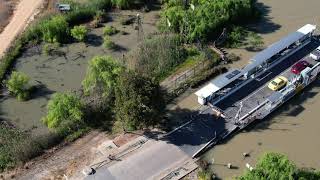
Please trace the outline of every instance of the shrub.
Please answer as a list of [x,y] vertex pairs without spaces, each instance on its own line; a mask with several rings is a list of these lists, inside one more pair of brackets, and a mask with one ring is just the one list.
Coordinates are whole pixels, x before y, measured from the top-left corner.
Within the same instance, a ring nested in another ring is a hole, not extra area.
[[129,67],[136,70],[137,72],[156,78],[157,80],[161,80],[168,76],[172,70],[186,59],[186,52],[182,45],[181,38],[177,35],[158,35],[160,36],[155,36],[151,39],[147,39],[140,44],[138,49],[132,52],[129,63]]
[[29,90],[30,88],[28,82],[29,84],[29,78],[26,74],[19,72],[13,71],[9,79],[6,83],[6,85],[9,91],[12,95],[16,96],[18,100],[25,100],[28,98],[29,94]]
[[72,28],[71,31],[71,36],[77,40],[80,41],[84,41],[85,38],[88,31],[86,27],[82,25],[78,26],[74,26],[73,30]]
[[130,8],[133,3],[133,0],[112,0],[113,7],[114,6],[115,6],[120,9],[126,9]]
[[115,48],[116,45],[115,44],[111,39],[109,36],[104,36],[104,41],[103,46],[106,48],[111,49]]
[[115,27],[111,26],[106,26],[103,30],[104,35],[108,35],[111,36],[119,32]]
[[43,153],[44,149],[51,147],[61,140],[56,136],[54,134],[50,134],[38,136],[32,136],[28,133],[2,124],[0,126],[0,137],[1,141],[0,150],[0,172],[1,172],[7,169],[13,168],[16,164],[20,164],[25,162]]
[[56,42],[57,43],[48,43],[44,44],[42,51],[43,54],[48,55],[54,55],[54,53],[56,53],[60,45],[60,44]]
[[238,48],[244,45],[245,45],[246,38],[248,35],[248,31],[242,27],[238,26],[234,26],[231,31],[228,35],[228,37],[226,43],[226,47],[231,48]]
[[69,33],[69,27],[65,17],[60,15],[59,16],[55,16],[48,20],[44,20],[44,21],[40,23],[40,28],[42,33],[43,39],[46,42],[52,43],[57,42],[61,43],[66,41],[66,37],[68,37]]
[[53,130],[59,134],[63,136],[65,136],[83,127],[84,123],[83,116],[84,116],[83,111],[84,107],[81,101],[76,95],[69,93],[55,93],[52,97],[50,101],[48,103],[47,108],[48,112],[46,116],[42,118],[42,122],[47,125],[48,128]]
[[21,40],[19,40],[15,42],[14,41],[13,45],[5,55],[0,61],[0,76],[1,80],[3,80],[5,75],[7,71],[11,66],[16,58],[20,55],[23,48],[23,44],[22,44]]
[[106,10],[111,8],[112,4],[111,0],[90,0],[89,5],[91,7],[96,10]]
[[95,13],[95,10],[89,7],[80,7],[76,9],[74,9],[66,14],[66,16],[65,14],[66,20],[71,26],[90,21],[93,17]]
[[200,170],[200,172],[199,170],[197,174],[198,180],[212,180],[212,176],[211,173],[204,170]]
[[97,10],[93,18],[93,21],[90,23],[91,27],[95,28],[100,27],[103,25],[100,23],[106,22],[107,17],[105,11],[103,10]]

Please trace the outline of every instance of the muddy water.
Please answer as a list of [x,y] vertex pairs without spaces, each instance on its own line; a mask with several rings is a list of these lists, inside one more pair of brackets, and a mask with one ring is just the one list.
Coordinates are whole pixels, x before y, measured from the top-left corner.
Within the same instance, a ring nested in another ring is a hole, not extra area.
[[[122,55],[137,45],[137,31],[135,30],[133,25],[124,26],[120,25],[119,20],[121,16],[126,16],[129,14],[135,15],[139,12],[129,11],[123,11],[122,14],[112,14],[112,21],[106,24],[115,26],[118,30],[126,32],[126,35],[119,33],[110,38],[118,45],[118,49],[113,51],[105,49],[102,44],[103,42],[102,36],[103,32],[103,28],[94,29],[88,34],[89,43],[73,43],[59,48],[60,56],[47,56],[42,53],[41,46],[29,49],[16,61],[15,70],[26,73],[30,78],[32,84],[38,87],[36,92],[32,94],[31,99],[25,102],[19,102],[14,97],[6,96],[0,99],[0,118],[8,121],[23,130],[29,130],[36,135],[48,133],[48,129],[39,121],[46,113],[46,105],[52,94],[56,92],[75,91],[79,90],[81,86],[81,82],[85,76],[86,71],[89,60],[98,55],[110,55],[120,59]],[[143,28],[145,34],[153,33],[156,29],[154,25],[157,17],[157,12],[153,11],[142,15],[144,23]]]
[[[240,133],[231,138],[223,144],[217,146],[212,150],[205,154],[204,157],[215,164],[211,167],[218,176],[224,179],[242,174],[245,169],[245,164],[248,163],[254,165],[258,157],[265,152],[271,151],[284,153],[288,155],[291,160],[295,161],[298,166],[303,167],[312,167],[320,169],[320,142],[317,137],[320,137],[320,80],[318,80],[304,91],[303,94],[297,96],[292,100],[283,106],[264,121],[250,127],[247,132]],[[297,0],[259,0],[260,4],[266,14],[266,18],[260,23],[251,26],[251,28],[255,28],[262,36],[266,45],[269,45],[277,40],[307,23],[316,24],[320,24],[320,12],[318,9],[320,6],[320,0],[309,0],[305,1]],[[243,50],[232,50],[234,53],[241,54],[242,60],[234,64],[235,67],[240,67],[246,64],[250,58],[256,53]],[[231,163],[238,168],[231,170],[227,169],[224,164]],[[250,152],[250,157],[245,159],[241,156],[243,152]]]

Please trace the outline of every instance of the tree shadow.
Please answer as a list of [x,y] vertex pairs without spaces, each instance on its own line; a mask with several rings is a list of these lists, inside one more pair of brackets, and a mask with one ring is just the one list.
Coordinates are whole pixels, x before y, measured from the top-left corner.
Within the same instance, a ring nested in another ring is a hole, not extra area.
[[113,51],[118,51],[123,52],[121,51],[126,51],[129,50],[125,47],[121,45],[117,44],[115,44],[112,48]]
[[98,47],[102,45],[103,43],[103,39],[102,37],[95,34],[90,33],[89,35],[88,33],[86,40],[85,39],[85,44],[88,46]]
[[256,6],[261,14],[260,19],[257,23],[252,24],[248,25],[248,28],[252,31],[262,34],[266,34],[274,32],[280,29],[281,27],[281,25],[277,24],[272,21],[272,17],[269,16],[271,9],[272,8],[268,6],[263,3],[259,2],[256,2]]
[[39,82],[39,84],[32,87],[30,91],[30,99],[44,98],[48,100],[49,100],[51,95],[57,91],[50,90],[46,85],[39,81],[38,84]]
[[169,127],[176,127],[158,140],[165,141],[170,144],[173,144],[177,146],[184,152],[190,156],[194,155],[197,152],[201,149],[210,141],[218,137],[225,132],[227,128],[226,123],[223,119],[219,119],[215,117],[212,113],[211,109],[201,113],[198,111],[176,108],[178,109],[170,110],[167,114],[166,122]]

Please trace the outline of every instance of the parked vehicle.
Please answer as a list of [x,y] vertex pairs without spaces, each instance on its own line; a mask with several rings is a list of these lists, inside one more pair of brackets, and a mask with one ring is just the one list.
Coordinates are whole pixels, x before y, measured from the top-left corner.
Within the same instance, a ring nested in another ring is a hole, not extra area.
[[317,61],[319,61],[320,59],[320,45],[319,47],[314,50],[314,51],[310,53],[310,57]]
[[303,71],[306,67],[308,67],[310,64],[304,60],[297,62],[296,64],[292,66],[291,71],[292,73],[296,74],[300,74],[302,70]]
[[282,76],[278,76],[269,83],[268,88],[274,91],[277,91],[281,89],[286,86],[286,85],[288,81],[286,77]]

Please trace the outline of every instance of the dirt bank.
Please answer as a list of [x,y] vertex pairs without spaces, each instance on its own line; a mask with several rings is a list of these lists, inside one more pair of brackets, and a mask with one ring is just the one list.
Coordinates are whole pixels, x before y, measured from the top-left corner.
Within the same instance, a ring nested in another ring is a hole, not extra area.
[[16,4],[17,4],[19,0],[0,0],[0,33],[2,32],[4,28],[9,22]]
[[[37,11],[41,6],[43,4],[44,0],[21,0],[17,6],[13,16],[9,23],[4,29],[2,33],[0,35],[0,57],[2,57],[5,51],[8,49],[12,42],[21,31],[23,31],[27,24],[37,12]],[[0,4],[2,4],[1,1],[3,2],[7,0],[0,0]],[[1,9],[0,12],[1,14]]]

